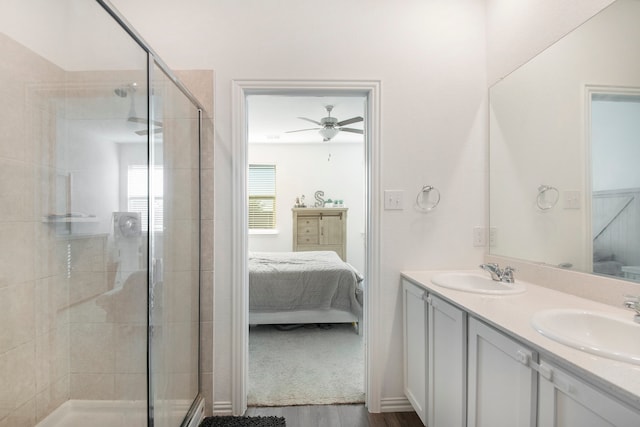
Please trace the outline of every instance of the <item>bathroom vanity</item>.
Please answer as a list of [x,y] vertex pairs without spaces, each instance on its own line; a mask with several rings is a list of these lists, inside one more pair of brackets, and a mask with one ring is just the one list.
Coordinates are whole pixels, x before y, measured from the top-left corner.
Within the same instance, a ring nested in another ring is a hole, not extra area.
[[[634,427],[640,426],[640,353],[637,360],[630,362],[592,354],[552,340],[534,328],[532,321],[538,314],[560,309],[606,316],[623,322],[632,321],[633,312],[602,304],[528,283],[515,282],[525,290],[517,293],[453,289],[434,284],[432,279],[449,273],[440,271],[420,271],[402,273],[404,349],[404,374],[405,394],[424,423],[430,427],[478,426],[507,427],[554,427],[599,426]],[[461,272],[473,277],[483,275],[478,271]]]

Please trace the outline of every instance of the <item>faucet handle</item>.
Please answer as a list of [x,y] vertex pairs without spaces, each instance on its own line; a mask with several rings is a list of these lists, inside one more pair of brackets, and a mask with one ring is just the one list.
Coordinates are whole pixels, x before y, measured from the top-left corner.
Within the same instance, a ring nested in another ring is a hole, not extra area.
[[505,266],[505,267],[502,272],[502,276],[501,281],[508,283],[514,283],[515,279],[513,274],[516,270],[516,269],[510,266]]
[[634,309],[636,312],[640,314],[640,296],[626,295],[624,297],[624,301],[623,305],[628,308]]

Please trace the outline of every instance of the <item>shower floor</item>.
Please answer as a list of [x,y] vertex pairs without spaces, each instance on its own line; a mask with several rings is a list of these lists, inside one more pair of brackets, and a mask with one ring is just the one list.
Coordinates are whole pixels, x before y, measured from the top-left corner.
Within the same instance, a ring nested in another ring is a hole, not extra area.
[[88,426],[95,427],[147,427],[147,409],[146,402],[142,401],[111,401],[89,400],[69,400],[59,407],[39,423],[35,427],[84,427]]

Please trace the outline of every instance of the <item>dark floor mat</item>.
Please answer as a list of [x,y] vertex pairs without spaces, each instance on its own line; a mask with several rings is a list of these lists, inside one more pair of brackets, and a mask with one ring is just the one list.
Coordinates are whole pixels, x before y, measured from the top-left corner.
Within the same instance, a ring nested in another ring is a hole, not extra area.
[[254,416],[250,417],[238,416],[218,416],[214,417],[208,417],[204,419],[200,425],[200,427],[286,427],[286,423],[284,417],[268,416]]

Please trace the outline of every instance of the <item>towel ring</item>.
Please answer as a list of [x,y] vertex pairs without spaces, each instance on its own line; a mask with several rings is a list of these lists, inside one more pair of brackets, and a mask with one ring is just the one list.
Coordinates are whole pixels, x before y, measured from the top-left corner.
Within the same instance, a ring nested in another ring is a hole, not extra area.
[[[424,185],[421,190],[417,195],[416,200],[416,208],[421,211],[426,212],[433,210],[439,204],[440,200],[440,193],[438,189],[430,185]],[[429,196],[431,192],[434,192],[436,196],[435,201],[429,201]]]
[[[538,194],[536,198],[536,203],[537,207],[541,210],[548,210],[552,208],[556,205],[559,200],[559,193],[558,189],[552,186],[543,184],[538,187]],[[553,194],[556,195],[549,200],[547,199],[547,194]]]

